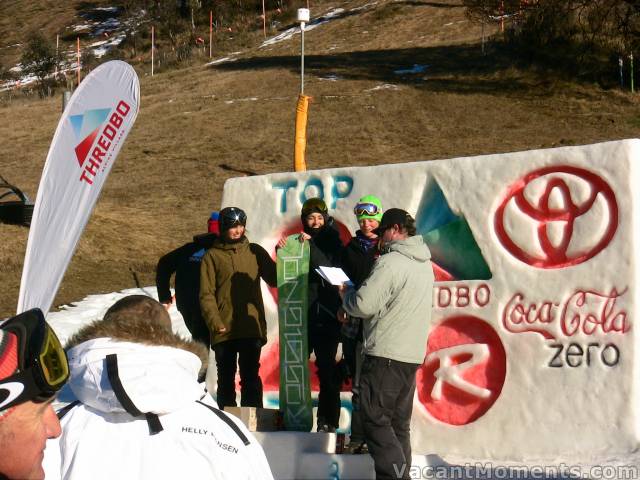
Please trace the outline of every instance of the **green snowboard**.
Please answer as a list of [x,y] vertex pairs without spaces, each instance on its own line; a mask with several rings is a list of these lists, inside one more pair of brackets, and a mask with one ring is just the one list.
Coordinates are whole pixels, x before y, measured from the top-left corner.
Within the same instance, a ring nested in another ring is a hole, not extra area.
[[312,427],[312,407],[308,363],[307,313],[308,309],[308,282],[310,251],[309,242],[300,243],[298,234],[287,237],[286,245],[277,251],[277,274],[280,358],[280,381],[279,404],[284,416],[285,429],[292,431],[310,431]]

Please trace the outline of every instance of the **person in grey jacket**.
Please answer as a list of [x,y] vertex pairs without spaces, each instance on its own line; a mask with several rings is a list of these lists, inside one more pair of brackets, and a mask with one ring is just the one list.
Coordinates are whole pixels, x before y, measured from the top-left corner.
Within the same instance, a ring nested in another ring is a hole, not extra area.
[[425,356],[432,304],[433,272],[430,260],[430,253],[421,236],[416,236],[415,220],[404,210],[394,208],[385,211],[377,231],[381,244],[381,255],[376,262],[371,273],[358,289],[340,287],[344,310],[350,315],[364,319],[364,358],[360,382],[360,400],[366,441],[374,461],[377,479],[390,478],[408,478],[411,464],[410,425],[414,393],[416,386],[415,375]]

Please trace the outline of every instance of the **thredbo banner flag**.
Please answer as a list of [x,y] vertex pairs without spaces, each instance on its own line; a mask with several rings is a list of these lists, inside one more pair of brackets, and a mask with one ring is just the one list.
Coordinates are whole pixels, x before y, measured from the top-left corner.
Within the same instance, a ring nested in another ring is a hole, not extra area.
[[71,98],[57,127],[45,164],[39,187],[30,229],[21,284],[18,306],[18,312],[37,307],[48,313],[68,264],[95,205],[103,185],[136,118],[139,108],[139,81],[133,68],[123,61],[110,61],[99,66],[84,79]]

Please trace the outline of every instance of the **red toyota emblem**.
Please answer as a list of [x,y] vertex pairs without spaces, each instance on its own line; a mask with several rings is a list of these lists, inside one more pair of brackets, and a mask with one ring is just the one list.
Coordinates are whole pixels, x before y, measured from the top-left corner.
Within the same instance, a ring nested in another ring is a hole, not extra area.
[[429,335],[425,362],[418,371],[416,379],[419,400],[433,417],[442,422],[452,425],[464,425],[475,421],[488,411],[500,395],[506,376],[506,354],[500,338],[494,329],[486,322],[476,317],[466,315],[449,318],[436,326]]
[[610,243],[618,227],[618,208],[613,190],[601,177],[584,169],[568,166],[556,166],[540,169],[530,173],[510,186],[494,217],[494,228],[499,241],[506,250],[519,260],[533,267],[550,269],[576,265],[588,260],[596,255]]

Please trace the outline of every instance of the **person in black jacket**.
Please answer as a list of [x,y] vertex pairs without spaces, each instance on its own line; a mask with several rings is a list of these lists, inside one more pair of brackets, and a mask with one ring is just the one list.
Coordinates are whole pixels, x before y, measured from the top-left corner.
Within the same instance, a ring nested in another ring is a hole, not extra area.
[[199,300],[200,284],[200,264],[205,253],[212,245],[214,241],[219,236],[218,212],[213,212],[208,221],[208,233],[194,236],[192,241],[164,255],[158,262],[156,272],[156,285],[158,293],[158,300],[168,309],[172,302],[170,287],[170,278],[175,272],[175,296],[177,309],[183,317],[184,321],[194,340],[198,341],[210,348],[210,334],[201,312]]
[[[364,281],[368,277],[379,254],[378,243],[378,236],[374,231],[379,225],[382,215],[382,206],[380,200],[371,194],[359,199],[354,210],[360,228],[343,251],[341,263],[343,269],[354,285],[356,289],[360,287]],[[360,409],[359,380],[362,360],[363,327],[361,318],[347,316],[341,307],[338,312],[338,319],[343,322],[342,329],[342,342],[343,352],[352,380],[352,412],[350,441],[345,450],[349,453],[368,453],[365,441]]]
[[333,218],[328,215],[328,210],[324,201],[318,198],[310,198],[303,204],[301,214],[303,231],[300,236],[301,241],[310,241],[310,259],[308,292],[309,298],[308,309],[308,330],[309,352],[314,351],[320,386],[317,416],[317,430],[323,432],[335,432],[339,424],[341,380],[336,373],[336,357],[338,345],[340,341],[340,324],[337,318],[337,312],[341,304],[341,300],[335,287],[323,281],[315,269],[321,266],[340,267],[340,258],[343,247],[338,232],[333,225]]

